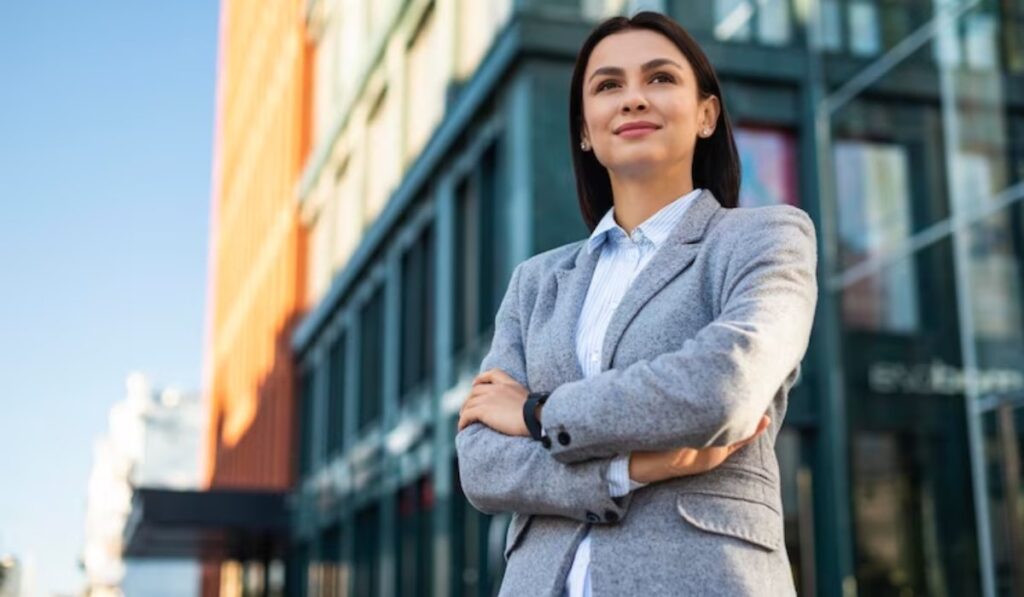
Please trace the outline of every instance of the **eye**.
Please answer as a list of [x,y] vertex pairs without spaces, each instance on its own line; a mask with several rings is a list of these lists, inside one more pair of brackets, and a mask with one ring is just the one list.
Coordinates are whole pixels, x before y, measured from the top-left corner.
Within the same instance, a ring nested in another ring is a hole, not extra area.
[[658,72],[651,78],[651,82],[666,81],[664,82],[672,83],[676,80],[670,74],[663,72]]
[[608,79],[599,83],[595,88],[595,92],[599,93],[604,90],[609,88],[613,85],[617,85],[616,81]]

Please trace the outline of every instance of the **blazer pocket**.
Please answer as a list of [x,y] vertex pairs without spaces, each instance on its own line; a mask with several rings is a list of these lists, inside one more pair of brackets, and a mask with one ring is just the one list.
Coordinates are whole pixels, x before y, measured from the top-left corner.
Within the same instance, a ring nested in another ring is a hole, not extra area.
[[504,557],[506,561],[519,542],[532,517],[532,516],[514,512],[506,533],[506,539],[504,551]]
[[677,495],[676,506],[679,515],[690,524],[703,531],[738,538],[769,551],[775,551],[783,547],[784,541],[784,533],[779,515],[775,509],[759,501],[716,493],[683,492]]

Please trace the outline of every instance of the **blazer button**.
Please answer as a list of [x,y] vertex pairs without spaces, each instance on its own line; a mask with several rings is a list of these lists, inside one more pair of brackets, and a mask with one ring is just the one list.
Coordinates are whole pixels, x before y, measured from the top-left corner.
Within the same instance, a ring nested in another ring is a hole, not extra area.
[[613,523],[619,520],[619,515],[615,511],[609,510],[605,510],[605,521]]
[[549,449],[551,449],[550,448],[552,444],[550,436],[545,435],[541,438],[541,442],[544,448]]
[[569,433],[565,431],[559,432],[557,437],[559,442],[562,446],[566,446],[570,443],[571,439]]
[[594,523],[599,522],[600,518],[597,514],[591,511],[587,511],[586,514],[586,518],[589,522]]

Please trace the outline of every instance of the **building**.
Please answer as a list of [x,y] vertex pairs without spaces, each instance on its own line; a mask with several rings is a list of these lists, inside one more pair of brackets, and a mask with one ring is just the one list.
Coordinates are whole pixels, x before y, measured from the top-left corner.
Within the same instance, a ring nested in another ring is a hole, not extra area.
[[189,595],[198,593],[199,567],[197,561],[157,559],[143,561],[123,558],[124,536],[131,529],[133,489],[144,486],[155,489],[180,490],[198,487],[200,476],[200,442],[205,422],[199,396],[171,388],[155,391],[144,376],[136,373],[129,376],[126,383],[126,398],[110,408],[108,430],[95,442],[93,467],[90,474],[87,498],[85,542],[82,559],[87,581],[86,594],[91,596],[118,595]]
[[[288,341],[304,302],[304,240],[293,190],[309,148],[310,48],[305,37],[303,0],[289,0],[269,3],[221,2],[217,119],[211,212],[211,246],[204,389],[212,418],[207,441],[206,487],[215,491],[263,491],[281,498],[293,481],[292,435],[292,359]],[[233,548],[212,558],[204,573],[204,595],[209,595],[258,582],[271,586],[280,585],[280,549],[272,537],[256,554]],[[258,511],[236,503],[241,511],[252,510],[256,520]]]
[[0,556],[0,597],[20,597],[27,588],[23,579],[23,573],[24,567],[18,559],[10,555]]
[[307,12],[308,35],[315,45],[312,153],[304,166],[296,198],[310,239],[306,270],[311,309],[291,338],[297,360],[298,461],[291,532],[290,594],[483,595],[492,593],[501,575],[504,519],[479,515],[461,497],[453,448],[455,414],[488,344],[492,318],[513,265],[535,253],[586,235],[576,209],[566,120],[568,80],[577,49],[594,22],[613,13],[653,7],[678,19],[700,41],[718,70],[737,133],[743,166],[744,206],[788,202],[806,210],[818,224],[821,256],[819,318],[779,444],[788,549],[801,594],[842,595],[864,594],[998,595],[1024,592],[1024,535],[1020,462],[1024,356],[1021,208],[1024,184],[1024,7],[1012,3],[748,0],[629,2],[595,0],[403,1],[310,0]]

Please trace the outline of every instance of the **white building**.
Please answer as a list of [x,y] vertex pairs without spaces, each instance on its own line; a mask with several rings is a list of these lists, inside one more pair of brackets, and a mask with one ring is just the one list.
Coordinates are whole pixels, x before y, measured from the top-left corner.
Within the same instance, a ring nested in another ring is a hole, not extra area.
[[8,555],[0,556],[0,597],[21,597],[23,594],[23,569],[21,564],[15,557]]
[[111,408],[108,419],[108,430],[94,443],[94,462],[88,483],[85,542],[82,560],[87,582],[86,594],[91,596],[150,595],[186,596],[197,594],[199,587],[199,566],[195,561],[122,560],[123,532],[131,507],[132,487],[139,486],[185,489],[198,488],[200,479],[201,436],[203,429],[203,411],[198,393],[185,393],[172,388],[154,390],[143,374],[133,373],[126,379],[126,397]]

